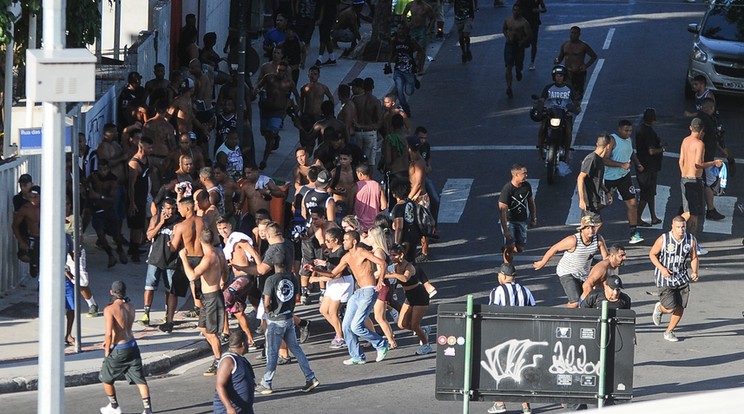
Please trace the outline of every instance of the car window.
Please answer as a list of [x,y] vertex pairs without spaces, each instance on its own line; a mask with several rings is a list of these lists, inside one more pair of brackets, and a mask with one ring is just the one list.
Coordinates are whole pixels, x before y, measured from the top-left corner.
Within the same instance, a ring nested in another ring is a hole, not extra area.
[[744,41],[744,2],[733,5],[714,7],[709,12],[700,34],[705,37],[717,40],[734,41]]

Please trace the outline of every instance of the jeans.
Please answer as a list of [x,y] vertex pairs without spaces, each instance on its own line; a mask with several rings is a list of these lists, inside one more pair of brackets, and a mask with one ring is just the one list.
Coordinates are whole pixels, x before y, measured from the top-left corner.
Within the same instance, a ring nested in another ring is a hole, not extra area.
[[356,135],[358,140],[358,146],[360,147],[367,158],[368,165],[372,168],[376,168],[376,153],[378,149],[377,140],[377,131],[374,130],[370,131],[356,131]]
[[278,352],[283,339],[286,343],[289,351],[294,354],[307,382],[311,380],[316,376],[310,366],[306,356],[298,343],[293,318],[288,319],[279,321],[275,320],[267,320],[266,345],[267,358],[265,372],[262,379],[262,384],[270,389],[277,366]]
[[404,111],[408,114],[410,113],[410,107],[407,101],[407,96],[413,95],[415,90],[414,85],[414,74],[410,72],[403,72],[396,69],[394,72],[394,81],[398,96],[398,101]]
[[378,294],[373,287],[367,287],[356,290],[348,301],[342,324],[342,329],[349,353],[352,358],[359,360],[366,360],[360,344],[359,338],[369,341],[376,350],[387,346],[386,340],[375,332],[366,328],[364,322],[372,309]]

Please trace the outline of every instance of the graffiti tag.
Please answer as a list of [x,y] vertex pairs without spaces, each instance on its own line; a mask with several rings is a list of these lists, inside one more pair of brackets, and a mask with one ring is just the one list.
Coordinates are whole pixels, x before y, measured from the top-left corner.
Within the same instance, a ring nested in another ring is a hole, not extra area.
[[569,346],[564,354],[563,346],[560,341],[555,344],[553,351],[552,364],[548,371],[553,374],[598,374],[599,368],[598,364],[587,361],[586,350],[585,345],[580,345],[577,350],[574,344]]
[[502,379],[509,378],[517,383],[521,383],[523,373],[526,369],[536,367],[539,360],[543,358],[542,354],[533,354],[531,364],[527,359],[527,353],[533,348],[537,346],[547,346],[549,342],[534,342],[528,339],[522,340],[512,339],[496,346],[485,351],[487,361],[481,361],[481,365],[492,377],[496,381],[497,386]]

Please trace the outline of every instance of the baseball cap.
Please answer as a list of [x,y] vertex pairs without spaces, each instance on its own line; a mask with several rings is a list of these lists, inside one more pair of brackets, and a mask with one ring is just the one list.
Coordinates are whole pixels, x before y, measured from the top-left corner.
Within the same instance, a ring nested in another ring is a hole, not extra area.
[[612,275],[614,276],[609,276],[606,280],[606,285],[612,289],[623,289],[623,284],[621,279],[617,276]]
[[318,175],[318,177],[316,181],[316,187],[323,189],[327,188],[329,186],[331,178],[329,173],[327,171],[323,170]]
[[516,276],[516,270],[514,266],[509,263],[505,263],[501,265],[498,272],[506,276]]
[[579,231],[586,227],[598,227],[601,223],[594,217],[590,215],[586,215],[581,218],[581,222],[577,229]]
[[111,287],[111,291],[115,294],[119,295],[120,296],[125,296],[126,294],[126,285],[123,281],[117,280],[112,283]]
[[361,78],[356,78],[349,84],[352,87],[364,88],[364,80]]
[[40,186],[36,185],[35,185],[33,186],[32,186],[29,192],[31,193],[29,194],[40,195]]
[[24,184],[31,183],[33,182],[32,178],[30,174],[23,174],[19,177],[18,182],[18,184]]
[[704,124],[703,126],[703,121],[699,118],[694,118],[691,122],[690,126],[694,131],[699,132],[703,130]]

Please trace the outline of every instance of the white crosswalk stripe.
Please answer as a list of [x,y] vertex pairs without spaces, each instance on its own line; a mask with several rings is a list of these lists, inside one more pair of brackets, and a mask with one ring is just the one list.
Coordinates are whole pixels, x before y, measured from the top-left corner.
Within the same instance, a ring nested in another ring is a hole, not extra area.
[[438,223],[451,223],[455,224],[459,222],[466,205],[470,193],[470,189],[474,180],[471,178],[449,178],[445,184],[441,194],[440,206],[438,218]]
[[715,197],[714,203],[717,211],[725,216],[724,220],[717,221],[709,220],[705,220],[703,227],[703,232],[710,233],[726,234],[728,235],[732,234],[734,209],[737,199],[736,197],[724,196]]

